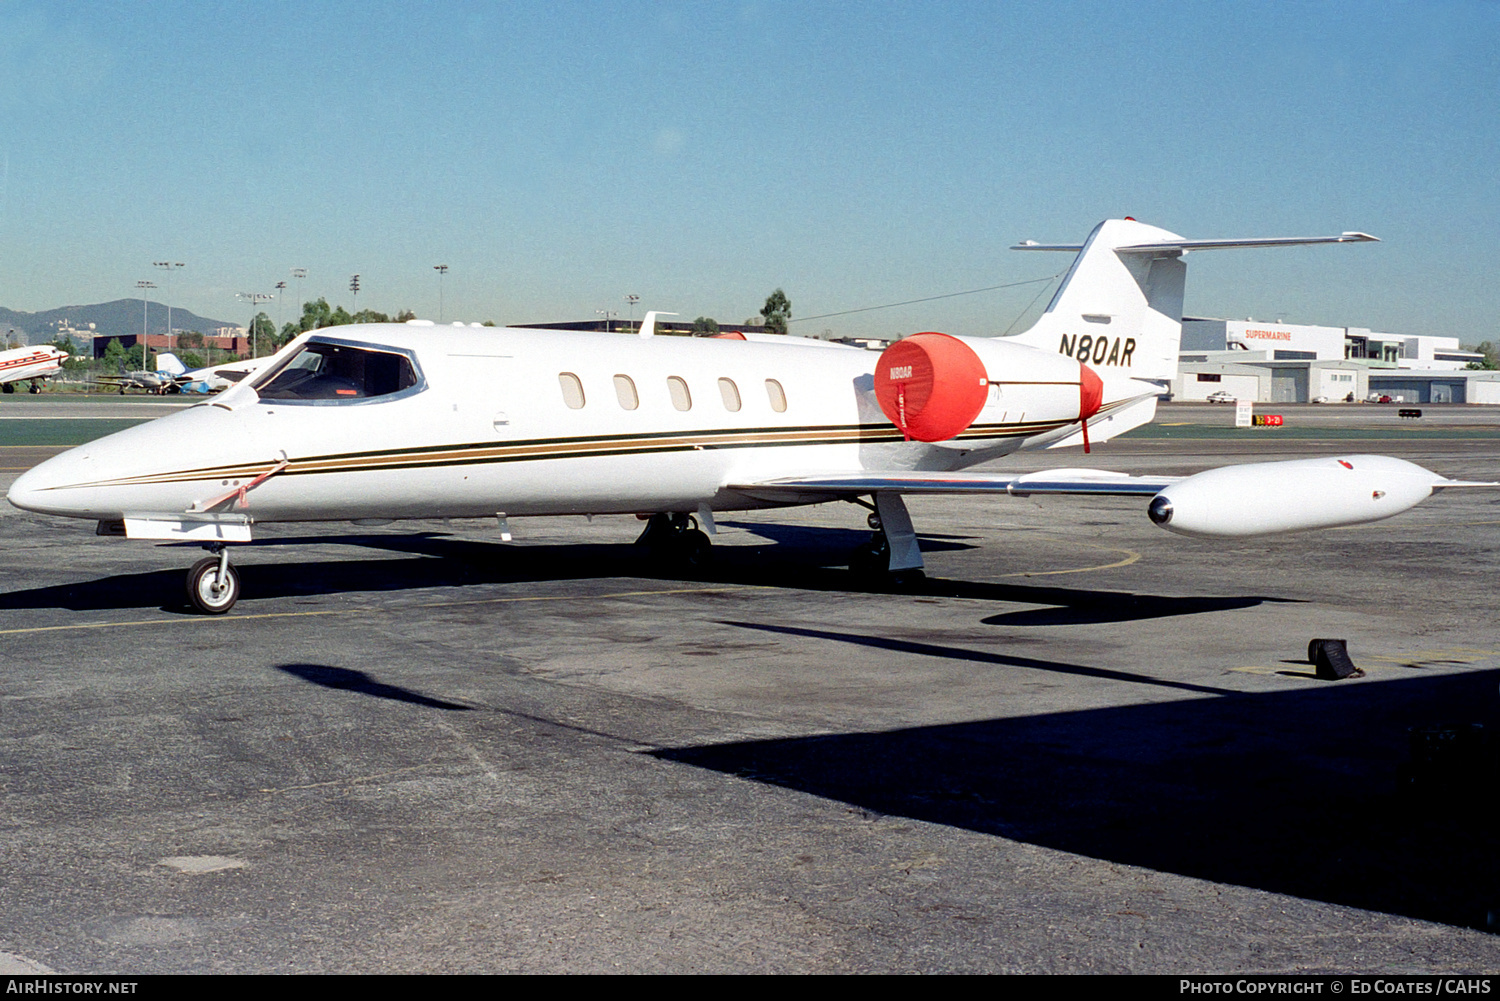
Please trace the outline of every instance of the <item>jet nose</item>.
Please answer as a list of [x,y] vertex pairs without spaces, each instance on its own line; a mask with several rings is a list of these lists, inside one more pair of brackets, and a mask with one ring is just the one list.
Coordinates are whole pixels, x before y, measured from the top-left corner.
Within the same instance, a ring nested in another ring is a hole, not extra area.
[[38,513],[79,517],[88,515],[84,508],[77,506],[80,497],[74,495],[78,492],[58,489],[78,480],[80,461],[87,462],[87,455],[80,455],[81,449],[74,449],[48,459],[24,473],[13,482],[7,494],[8,501],[17,508]]
[[47,477],[42,473],[42,466],[46,466],[46,462],[25,472],[15,480],[8,491],[7,498],[12,505],[23,510],[34,511],[39,510],[40,492],[45,489]]

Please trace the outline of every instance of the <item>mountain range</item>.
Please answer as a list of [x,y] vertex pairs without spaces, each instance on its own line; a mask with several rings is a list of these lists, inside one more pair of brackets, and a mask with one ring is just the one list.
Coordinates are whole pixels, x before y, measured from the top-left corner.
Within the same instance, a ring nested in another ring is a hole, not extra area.
[[[24,343],[39,344],[53,340],[64,325],[86,330],[93,323],[95,334],[111,337],[137,336],[142,332],[143,318],[142,299],[120,299],[111,302],[70,306],[32,313],[0,308],[0,343],[13,338]],[[197,331],[211,335],[218,327],[243,326],[246,320],[235,322],[203,317],[175,306],[171,314],[171,326],[178,331]],[[150,335],[167,333],[167,308],[164,303],[149,301],[145,310],[145,328]]]

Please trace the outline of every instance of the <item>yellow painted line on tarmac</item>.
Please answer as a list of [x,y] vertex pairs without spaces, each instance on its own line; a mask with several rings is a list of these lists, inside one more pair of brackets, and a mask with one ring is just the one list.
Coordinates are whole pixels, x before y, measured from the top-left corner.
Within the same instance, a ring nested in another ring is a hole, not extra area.
[[[993,580],[1017,577],[1033,577],[1091,572],[1131,565],[1142,558],[1140,553],[1123,547],[1097,545],[1069,539],[1069,544],[1085,548],[1126,554],[1124,558],[1115,562],[1093,566],[1061,570],[1016,572],[980,578]],[[1057,536],[1043,536],[1057,540]]]
[[1306,680],[1320,680],[1314,670],[1302,671],[1287,669],[1295,665],[1280,668],[1260,666],[1247,666],[1227,669],[1231,672],[1255,674],[1255,675],[1288,677]]
[[1500,650],[1464,647],[1447,647],[1434,649],[1412,651],[1397,655],[1373,654],[1362,654],[1361,659],[1373,660],[1402,665],[1431,663],[1468,664],[1489,659],[1500,655]]
[[358,606],[350,608],[212,616],[184,614],[176,617],[115,622],[100,622],[0,630],[0,636],[51,632],[134,627],[188,623],[228,623],[267,619],[323,616],[365,612],[389,612],[407,608],[434,608],[509,603],[596,600],[704,593],[723,593],[767,589],[763,586],[722,586],[712,587],[627,591],[593,595],[516,596],[480,599],[422,602],[399,606]]

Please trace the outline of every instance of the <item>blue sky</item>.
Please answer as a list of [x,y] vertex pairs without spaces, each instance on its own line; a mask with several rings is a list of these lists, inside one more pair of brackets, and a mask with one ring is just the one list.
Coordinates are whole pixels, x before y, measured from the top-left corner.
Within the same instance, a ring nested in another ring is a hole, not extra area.
[[[295,266],[309,269],[302,296],[349,304],[348,275],[362,274],[361,307],[438,313],[437,263],[447,263],[446,318],[511,322],[595,318],[595,310],[661,309],[740,322],[780,285],[801,317],[1051,275],[1065,258],[1006,251],[1016,240],[1079,241],[1099,219],[1127,214],[1194,238],[1372,231],[1383,244],[1193,255],[1187,311],[1487,339],[1500,335],[1500,4],[1494,3],[511,3],[48,3],[0,0],[0,306],[29,310],[132,296],[157,259],[187,262],[174,280],[173,303],[212,317],[245,320],[236,291],[268,291]],[[794,330],[891,335],[928,328],[971,334],[1003,333],[1037,293],[1029,286],[794,325]]]

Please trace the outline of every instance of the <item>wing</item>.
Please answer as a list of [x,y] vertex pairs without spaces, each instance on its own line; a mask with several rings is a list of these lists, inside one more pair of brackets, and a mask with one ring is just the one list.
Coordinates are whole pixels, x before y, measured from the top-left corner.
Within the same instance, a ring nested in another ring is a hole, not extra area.
[[1185,477],[1139,476],[1095,469],[1057,469],[1018,474],[999,473],[866,472],[794,477],[728,485],[730,489],[766,502],[794,504],[853,498],[862,494],[885,495],[926,494],[1002,494],[1013,496],[1059,494],[1152,497],[1147,513],[1155,524],[1179,534],[1203,537],[1247,536],[1373,522],[1401,513],[1438,491],[1459,488],[1496,488],[1500,483],[1449,479],[1405,460],[1375,455],[1350,455],[1223,466]]
[[781,502],[852,496],[882,492],[905,494],[1001,494],[1012,496],[1048,494],[1152,496],[1183,477],[1141,476],[1096,469],[1066,468],[1020,474],[1016,473],[873,471],[854,473],[780,478],[756,482],[726,484],[727,488],[762,500]]

